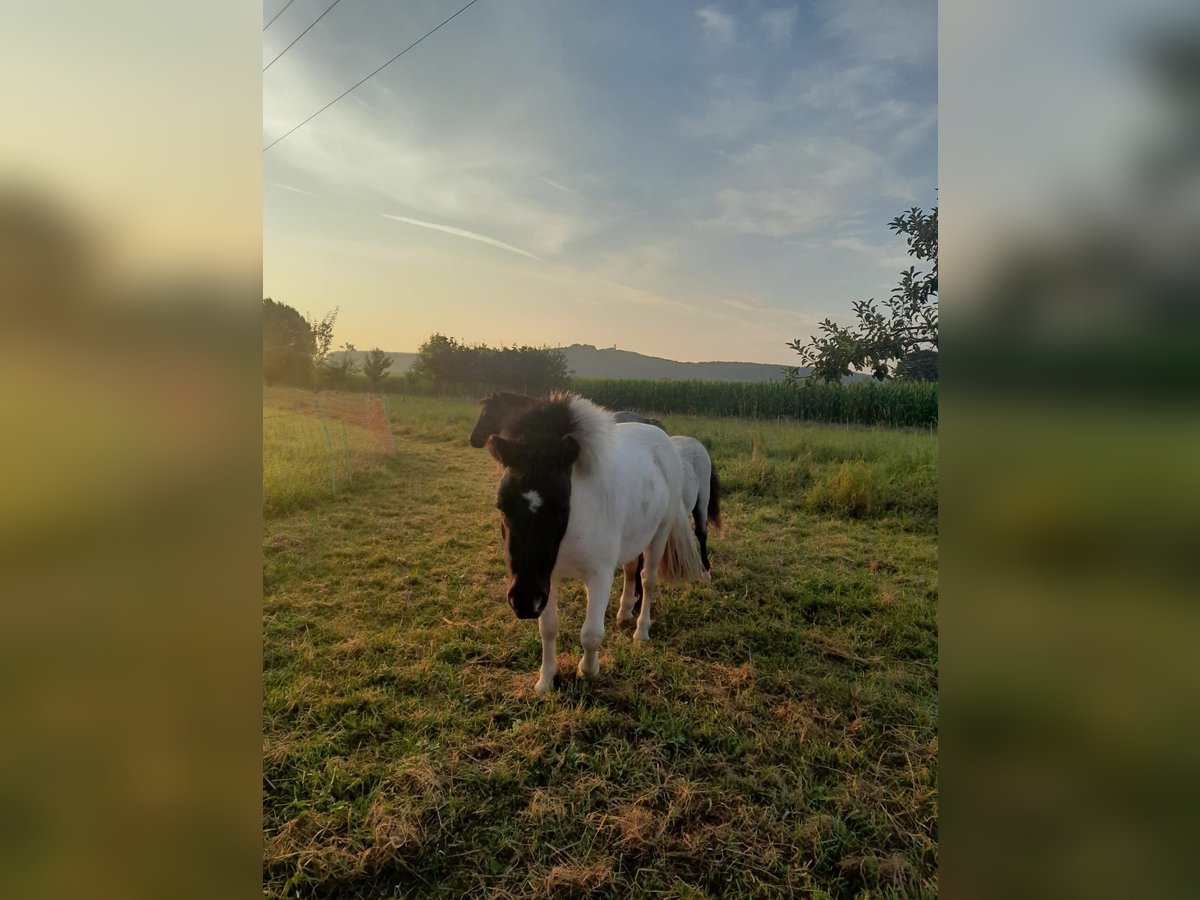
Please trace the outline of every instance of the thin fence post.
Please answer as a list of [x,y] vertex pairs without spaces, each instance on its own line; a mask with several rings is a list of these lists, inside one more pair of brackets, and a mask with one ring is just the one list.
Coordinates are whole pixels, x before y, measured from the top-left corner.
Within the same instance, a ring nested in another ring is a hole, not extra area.
[[390,422],[390,409],[386,393],[381,396],[384,414],[384,422],[390,448],[390,451],[393,455],[396,451],[394,435]]
[[329,435],[328,428],[326,420],[322,417],[321,420],[323,436],[330,468],[330,473],[333,491],[336,496],[337,490],[336,464]]

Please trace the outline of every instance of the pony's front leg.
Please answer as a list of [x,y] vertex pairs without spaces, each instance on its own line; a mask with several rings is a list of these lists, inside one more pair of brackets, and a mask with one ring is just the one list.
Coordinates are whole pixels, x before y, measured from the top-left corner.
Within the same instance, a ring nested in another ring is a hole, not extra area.
[[538,621],[539,631],[542,643],[542,661],[539,677],[534,690],[539,694],[544,694],[553,688],[557,672],[556,643],[558,632],[557,583],[552,580],[547,603]]
[[581,632],[581,644],[583,648],[583,655],[578,667],[578,674],[583,677],[591,678],[599,673],[598,650],[605,633],[604,618],[613,582],[612,568],[608,568],[604,573],[591,576],[586,580],[586,589],[588,597],[585,619]]

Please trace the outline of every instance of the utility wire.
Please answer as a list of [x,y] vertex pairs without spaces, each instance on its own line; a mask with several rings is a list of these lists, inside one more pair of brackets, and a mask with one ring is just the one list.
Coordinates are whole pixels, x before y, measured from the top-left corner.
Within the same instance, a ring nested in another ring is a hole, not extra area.
[[267,71],[276,61],[280,58],[330,11],[342,0],[335,0],[327,9],[279,54],[264,67],[263,72]]
[[313,114],[288,131],[264,148],[264,153],[295,131],[329,108],[391,64],[460,14],[475,4],[479,0],[471,0],[466,5],[404,49],[382,65]]
[[274,21],[291,5],[294,0],[289,0],[282,9],[281,9],[264,25],[262,30],[265,32]]

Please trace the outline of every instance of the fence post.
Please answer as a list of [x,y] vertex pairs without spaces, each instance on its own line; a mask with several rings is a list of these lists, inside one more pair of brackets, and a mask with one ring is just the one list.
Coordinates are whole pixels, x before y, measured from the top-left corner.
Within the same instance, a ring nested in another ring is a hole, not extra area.
[[384,415],[384,423],[388,438],[390,451],[393,455],[396,451],[394,435],[390,422],[390,410],[387,394],[381,394],[381,398]]
[[[320,418],[330,471],[331,481],[334,495],[336,495],[337,488],[336,469],[336,464],[328,431],[327,421],[322,414]],[[320,413],[320,409],[318,404],[318,412]]]
[[329,479],[334,487],[334,494],[337,495],[337,463],[334,459],[334,443],[329,438],[329,424],[325,420],[325,411],[320,406],[320,390],[312,391],[313,403],[317,408],[317,417],[320,421],[320,432],[325,439],[325,457],[329,462]]

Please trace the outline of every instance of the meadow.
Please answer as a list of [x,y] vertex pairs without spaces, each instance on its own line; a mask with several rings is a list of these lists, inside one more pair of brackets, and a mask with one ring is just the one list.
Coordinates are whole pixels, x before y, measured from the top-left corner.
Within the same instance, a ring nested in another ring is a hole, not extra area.
[[[616,580],[597,680],[577,679],[583,587],[568,581],[560,599],[560,688],[540,700],[533,692],[540,647],[535,624],[516,620],[504,601],[505,570],[495,509],[496,463],[465,441],[478,409],[472,404],[404,396],[389,407],[396,451],[382,455],[370,447],[341,491],[324,491],[318,466],[293,473],[288,502],[267,502],[264,541],[264,892],[271,897],[922,897],[937,893],[937,440],[927,432],[746,419],[666,416],[668,430],[704,440],[723,483],[724,534],[710,536],[713,582],[667,587],[657,595],[650,644],[637,647],[615,623]],[[292,429],[265,443],[264,471],[286,466],[287,440]],[[269,396],[264,417],[289,407],[286,391]]]

